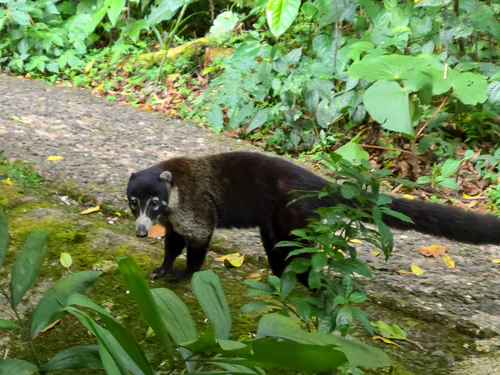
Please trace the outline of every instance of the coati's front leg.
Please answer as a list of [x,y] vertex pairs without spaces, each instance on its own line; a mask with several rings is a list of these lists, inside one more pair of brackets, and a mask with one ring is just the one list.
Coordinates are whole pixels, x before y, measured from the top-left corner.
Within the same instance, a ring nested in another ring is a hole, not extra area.
[[188,244],[187,249],[187,262],[185,270],[181,273],[176,275],[172,274],[172,277],[168,277],[170,281],[178,281],[189,280],[195,272],[198,272],[201,268],[205,259],[210,241],[210,236],[204,243],[200,244],[192,245]]
[[159,268],[154,269],[150,276],[152,280],[164,277],[172,268],[173,264],[175,260],[182,252],[185,246],[185,241],[182,235],[181,235],[176,232],[170,226],[167,230],[165,241],[165,252],[163,264]]

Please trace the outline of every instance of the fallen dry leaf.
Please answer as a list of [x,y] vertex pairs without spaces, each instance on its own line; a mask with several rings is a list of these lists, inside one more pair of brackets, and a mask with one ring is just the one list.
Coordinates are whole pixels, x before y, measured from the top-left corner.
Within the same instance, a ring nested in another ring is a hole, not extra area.
[[61,320],[59,319],[54,322],[50,324],[42,330],[37,334],[33,337],[35,338],[42,333],[44,333],[49,330],[56,326]]
[[101,84],[97,86],[97,90],[102,90],[104,88],[104,84]]
[[47,159],[49,161],[57,161],[62,160],[65,158],[62,156],[48,156]]
[[99,204],[98,206],[92,207],[80,212],[80,214],[84,215],[87,214],[88,214],[99,211],[100,207]]
[[355,243],[362,244],[362,241],[361,241],[357,239],[353,239],[348,241],[351,243]]
[[405,270],[398,270],[397,272],[401,274],[406,275],[412,274],[412,272]]
[[2,183],[8,185],[13,185],[13,183],[10,179],[10,177],[4,180],[1,180]]
[[11,120],[12,119],[19,122],[23,123],[27,123],[27,121],[21,119],[15,116],[11,116]]
[[381,253],[377,251],[373,251],[372,253],[371,251],[371,255],[376,256],[374,257],[378,257],[380,254]]
[[226,255],[225,255],[215,259],[221,261],[222,261],[226,267],[230,268],[237,267],[235,268],[241,267],[242,263],[243,264],[246,253],[246,251],[243,255],[238,252]]
[[500,264],[500,259],[493,259],[492,262],[496,264]]
[[381,336],[375,336],[371,339],[376,340],[380,340],[387,344],[396,345],[394,346],[401,347],[398,344],[388,339]]
[[412,273],[418,276],[424,274],[424,270],[423,270],[418,266],[414,264],[412,264],[411,267]]
[[149,230],[147,237],[152,238],[159,238],[165,236],[165,234],[166,232],[164,227],[160,225],[156,224]]
[[437,257],[445,253],[448,248],[448,246],[431,245],[431,246],[419,248],[420,253],[426,257],[431,257],[429,256]]
[[455,264],[454,260],[450,258],[447,254],[443,254],[442,257],[443,263],[444,263],[446,267],[453,269],[455,268]]
[[246,276],[245,279],[248,280],[261,280],[262,276],[260,273],[258,273],[254,272],[256,273],[251,273]]
[[403,198],[409,199],[412,200],[416,198],[415,196],[408,194],[403,194]]

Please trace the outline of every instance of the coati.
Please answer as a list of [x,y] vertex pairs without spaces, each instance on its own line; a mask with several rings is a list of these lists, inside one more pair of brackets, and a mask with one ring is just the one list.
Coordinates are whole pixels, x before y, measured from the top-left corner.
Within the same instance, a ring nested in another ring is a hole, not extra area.
[[[322,206],[348,202],[341,197],[324,199],[314,198],[301,199],[289,205],[291,191],[320,191],[330,182],[284,159],[250,152],[229,152],[195,158],[179,157],[164,161],[131,175],[127,189],[129,205],[136,218],[136,236],[145,237],[156,220],[167,227],[164,263],[150,274],[151,278],[160,278],[169,273],[176,259],[187,246],[187,265],[183,273],[172,278],[177,280],[190,278],[193,273],[199,270],[204,260],[211,237],[215,228],[249,228],[258,227],[271,269],[278,276],[282,274],[287,264],[286,256],[292,248],[274,247],[278,242],[291,239],[290,232],[294,229],[306,227],[307,219],[316,214],[315,210]],[[384,216],[383,221],[392,228],[417,231],[472,244],[500,243],[500,219],[493,216],[464,211],[456,208],[414,200],[394,198],[389,208],[407,215],[413,222],[404,222],[392,216]]]

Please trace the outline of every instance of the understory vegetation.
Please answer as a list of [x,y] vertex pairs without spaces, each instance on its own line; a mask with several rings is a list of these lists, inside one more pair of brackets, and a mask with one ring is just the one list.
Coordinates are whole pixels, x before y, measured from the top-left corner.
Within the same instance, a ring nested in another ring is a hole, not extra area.
[[[403,216],[389,210],[390,198],[382,192],[386,190],[495,213],[500,199],[498,181],[500,126],[500,68],[498,64],[500,32],[499,1],[451,0],[379,1],[367,0],[239,0],[234,1],[140,0],[30,1],[0,0],[0,68],[7,73],[45,80],[49,84],[83,86],[95,94],[198,123],[262,147],[301,159],[347,182],[315,195],[337,194],[360,203],[358,209],[341,205],[319,211],[308,227],[293,232],[299,241],[280,245],[298,247],[291,255],[307,255],[294,259],[281,279],[270,275],[267,281],[248,280],[249,294],[260,298],[242,307],[245,312],[258,311],[260,322],[252,340],[230,340],[231,318],[219,279],[208,270],[196,274],[191,285],[211,326],[198,336],[186,305],[172,292],[164,288],[149,290],[132,258],[118,260],[120,272],[165,356],[169,369],[163,373],[263,373],[265,368],[296,369],[305,372],[335,371],[340,374],[363,374],[360,368],[391,365],[384,352],[345,337],[357,321],[372,335],[382,333],[387,326],[373,324],[360,305],[369,299],[354,275],[371,278],[370,268],[358,258],[352,241],[362,240],[378,246],[388,260],[392,247],[392,234],[381,220],[382,214]],[[95,271],[73,272],[55,282],[34,310],[29,324],[0,319],[0,328],[22,330],[30,348],[34,336],[67,313],[77,318],[97,340],[98,344],[67,348],[45,363],[40,363],[33,349],[33,362],[0,359],[0,368],[27,374],[85,367],[105,369],[108,374],[152,374],[156,371],[131,333],[113,315],[82,294],[100,276]],[[36,231],[16,257],[8,289],[0,290],[14,311],[33,283],[42,263],[48,233]],[[39,177],[7,165],[0,179],[4,183],[36,184]],[[0,263],[1,267],[9,244],[6,216],[0,209]],[[296,276],[308,271],[311,294],[296,286]],[[289,352],[306,354],[316,359],[290,358]],[[405,336],[398,327],[391,334]],[[368,219],[376,228],[362,224]]]

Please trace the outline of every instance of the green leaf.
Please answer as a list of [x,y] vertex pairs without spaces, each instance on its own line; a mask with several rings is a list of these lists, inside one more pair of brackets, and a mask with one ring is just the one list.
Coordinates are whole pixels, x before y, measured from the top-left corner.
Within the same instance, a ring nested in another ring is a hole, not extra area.
[[495,103],[500,102],[500,81],[495,81],[490,84],[488,88],[488,99],[490,103]]
[[441,168],[441,177],[446,178],[451,176],[457,172],[460,166],[461,162],[461,160],[451,159],[447,159],[443,164]]
[[50,232],[43,230],[34,230],[28,237],[13,266],[11,281],[11,287],[12,305],[13,307],[17,306],[27,292],[34,283],[43,261],[47,250],[47,239]]
[[48,63],[47,62],[46,67],[47,71],[51,72],[52,73],[59,74],[59,66],[54,62],[52,61]]
[[[112,373],[123,375],[131,373],[137,375],[144,374],[135,362],[126,352],[113,335],[107,330],[100,326],[84,312],[72,307],[67,307],[66,310],[72,314],[99,340],[100,350],[99,350],[104,369],[109,375],[108,369],[112,368]],[[103,357],[103,350],[102,352],[101,347],[107,349]],[[109,363],[111,359],[113,363]]]
[[100,274],[98,271],[84,271],[73,273],[63,277],[54,283],[38,303],[32,316],[30,331],[31,337],[33,337],[49,325],[62,317],[65,305],[71,295],[78,293],[83,293],[96,281]]
[[425,184],[430,183],[432,182],[432,178],[428,176],[421,176],[417,178],[416,182],[419,184]]
[[218,37],[226,34],[230,31],[234,29],[238,22],[238,14],[230,11],[226,11],[219,14],[215,19],[209,31],[209,35],[212,37]]
[[292,24],[297,17],[299,9],[301,4],[300,0],[268,0],[266,6],[266,11],[267,21],[271,31],[273,35],[277,38],[283,34]]
[[8,223],[7,218],[3,209],[0,204],[0,269],[2,268],[9,242]]
[[131,23],[125,26],[122,30],[122,34],[124,34],[128,36],[134,43],[137,42],[139,36],[142,29],[147,29],[148,25],[147,26],[147,22],[145,19],[141,19]]
[[372,323],[377,333],[381,336],[385,338],[392,339],[406,339],[406,335],[405,333],[398,325],[394,324],[392,327],[382,321],[379,321],[375,323]]
[[246,130],[249,133],[263,125],[268,119],[268,114],[270,110],[267,108],[263,108],[265,109],[262,109],[258,112],[256,114],[253,118]]
[[160,341],[166,352],[170,364],[173,364],[173,351],[171,342],[168,333],[168,331],[162,319],[160,312],[151,292],[147,285],[136,264],[132,258],[128,257],[118,261],[118,266],[132,297],[138,305],[142,313]]
[[209,122],[211,129],[218,133],[222,131],[224,125],[223,114],[221,108],[217,105],[214,104],[209,112],[208,111],[207,117],[207,121]]
[[69,269],[71,267],[72,263],[72,259],[71,255],[65,252],[62,252],[60,256],[60,262],[62,266]]
[[194,273],[192,280],[192,285],[193,291],[197,299],[210,322],[214,325],[217,339],[228,339],[231,331],[231,316],[228,304],[219,279],[213,271],[209,270]]
[[335,350],[342,351],[352,365],[371,367],[381,367],[390,366],[391,362],[388,356],[380,350],[369,346],[357,341],[337,336],[318,333],[314,332],[310,333],[302,330],[292,318],[287,317],[277,314],[268,314],[263,316],[259,323],[258,330],[256,336],[258,338],[269,336],[293,341],[298,343],[334,347]]
[[241,307],[241,312],[247,313],[250,312],[263,309],[269,307],[277,307],[276,303],[261,301],[254,301],[248,303]]
[[381,80],[376,82],[366,90],[364,97],[364,104],[370,115],[386,129],[404,133],[411,137],[415,135],[413,126],[411,120],[408,94],[398,83],[385,80]]
[[197,334],[195,324],[187,307],[181,299],[175,295],[175,293],[170,290],[163,288],[159,289],[153,289],[151,291],[160,311],[161,316],[167,329],[175,343],[180,346],[183,344],[197,339]]
[[39,368],[34,364],[23,360],[11,359],[4,359],[0,358],[0,375],[30,375],[34,373],[39,371]]
[[0,319],[0,329],[4,328],[7,329],[22,329],[22,327],[21,327],[15,323],[5,319],[1,318]]
[[99,354],[99,350],[97,345],[82,345],[80,346],[74,346],[63,350],[59,352],[44,365],[42,367],[45,372],[52,372],[70,369],[81,369],[85,368],[94,369],[102,369],[103,367]]
[[25,55],[27,54],[29,49],[29,45],[26,39],[24,37],[18,44],[18,50],[21,55]]
[[437,183],[439,185],[445,188],[456,190],[460,189],[460,187],[456,181],[454,179],[450,178],[447,178]]
[[18,10],[12,10],[10,13],[10,19],[16,23],[22,26],[27,26],[31,24],[30,19],[28,13]]
[[444,71],[433,68],[426,71],[431,74],[433,81],[433,95],[439,95],[453,89],[453,94],[463,103],[469,105],[475,105],[479,103],[482,103],[487,100],[488,84],[485,77],[480,74],[468,72],[461,72],[452,69],[448,69],[446,79],[444,79]]
[[127,0],[109,0],[107,1],[109,8],[107,14],[112,26],[115,26],[118,19],[118,18],[122,12],[123,8],[125,7],[126,1]]
[[398,80],[406,78],[408,72],[423,69],[426,65],[426,61],[411,56],[399,55],[386,55],[376,58],[366,58],[360,61],[352,63],[348,70],[349,77],[364,79],[368,81],[387,80]]
[[93,310],[98,313],[100,318],[114,337],[126,352],[141,369],[144,375],[153,375],[154,373],[140,346],[139,345],[132,334],[123,325],[123,324],[101,307],[85,296],[80,294],[73,294],[67,301],[66,305],[71,309],[72,305],[82,306]]
[[363,160],[369,160],[369,153],[360,146],[359,145],[359,140],[361,136],[362,132],[360,132],[349,142],[336,150],[334,154],[340,155],[344,159],[355,165],[360,165]]
[[178,9],[182,7],[186,2],[185,0],[158,0],[156,2],[157,6],[152,9],[147,21],[148,25],[150,26],[158,24],[158,23],[172,19]]

